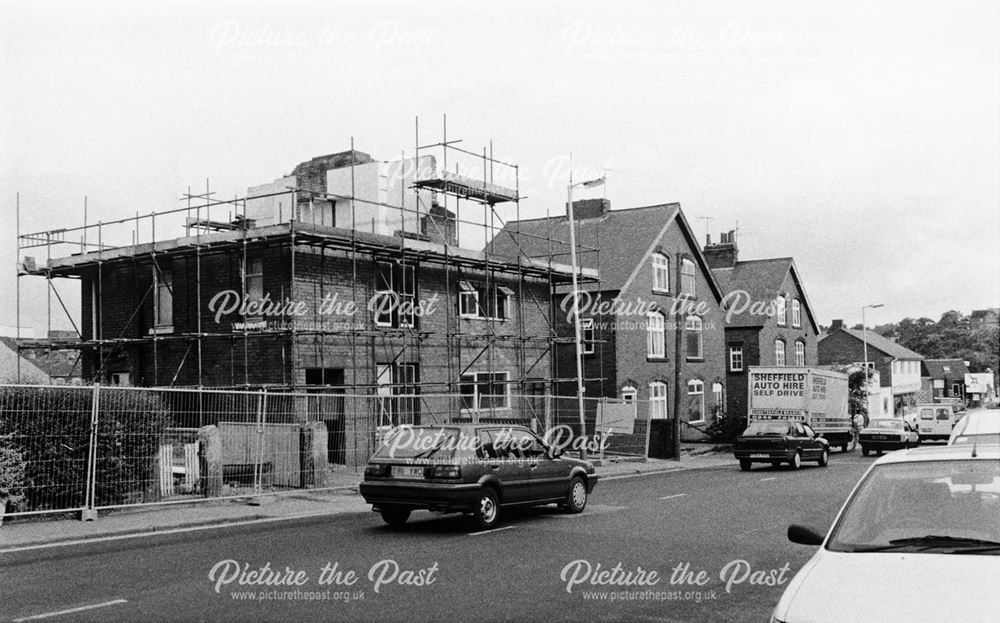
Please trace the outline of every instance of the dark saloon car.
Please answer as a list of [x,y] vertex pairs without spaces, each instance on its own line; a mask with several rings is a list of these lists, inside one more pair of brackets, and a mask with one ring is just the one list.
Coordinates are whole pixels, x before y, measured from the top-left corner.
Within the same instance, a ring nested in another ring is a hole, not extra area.
[[880,454],[886,450],[906,449],[920,444],[920,439],[918,433],[912,429],[909,424],[902,419],[890,418],[878,418],[870,421],[867,427],[861,430],[859,434],[859,442],[862,448],[862,455],[867,456],[873,451]]
[[540,505],[555,503],[571,513],[582,512],[598,478],[591,463],[562,456],[560,449],[551,446],[531,430],[520,426],[476,424],[458,424],[433,426],[404,426],[393,431],[368,463],[359,491],[390,526],[403,525],[414,510],[422,509],[440,513],[469,513],[480,528],[487,529],[495,527],[503,507]]
[[815,461],[823,468],[829,463],[829,443],[817,435],[808,425],[798,421],[778,420],[752,420],[747,428],[734,444],[734,453],[743,471],[749,471],[754,462],[770,463],[776,467],[786,462],[791,469],[798,469],[804,461]]

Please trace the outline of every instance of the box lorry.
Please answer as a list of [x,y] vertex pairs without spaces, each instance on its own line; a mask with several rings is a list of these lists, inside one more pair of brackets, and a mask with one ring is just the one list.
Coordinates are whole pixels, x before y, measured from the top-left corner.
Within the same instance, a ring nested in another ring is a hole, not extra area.
[[847,374],[814,367],[768,367],[750,366],[748,370],[748,421],[763,420],[785,420],[802,422],[829,442],[830,447],[838,447],[846,452],[852,440],[851,420],[849,413],[849,387]]

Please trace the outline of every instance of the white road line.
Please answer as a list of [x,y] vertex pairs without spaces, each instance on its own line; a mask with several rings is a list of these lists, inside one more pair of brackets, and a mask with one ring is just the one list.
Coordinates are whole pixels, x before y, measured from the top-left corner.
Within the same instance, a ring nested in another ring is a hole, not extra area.
[[117,599],[111,601],[52,612],[40,614],[14,619],[12,623],[18,623],[49,618],[69,614],[105,607],[127,603],[126,599]]
[[468,536],[476,536],[480,535],[489,534],[495,532],[512,529],[518,527],[516,526],[510,525],[483,531],[469,533]]
[[762,479],[761,478],[761,482],[771,481],[772,480],[776,480],[776,477],[767,477]]
[[256,519],[214,524],[156,530],[138,533],[134,533],[47,543],[2,549],[0,549],[0,554],[2,554],[70,546],[150,537],[155,536],[194,532],[249,525],[271,523],[292,520],[335,515],[337,513],[323,512],[319,512],[288,516],[260,518]]
[[681,497],[686,496],[686,493],[682,493],[678,494],[675,494],[662,497],[660,497],[660,500],[664,500],[677,498]]

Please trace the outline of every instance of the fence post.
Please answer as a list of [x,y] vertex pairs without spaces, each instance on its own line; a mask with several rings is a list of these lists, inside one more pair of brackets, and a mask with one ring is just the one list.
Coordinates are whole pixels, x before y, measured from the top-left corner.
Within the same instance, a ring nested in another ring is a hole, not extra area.
[[93,387],[87,467],[86,478],[85,506],[80,515],[80,521],[93,521],[97,519],[98,514],[95,508],[96,504],[96,469],[100,395],[100,382],[95,382]]
[[258,402],[257,425],[256,431],[257,435],[257,441],[255,454],[254,475],[254,496],[259,499],[262,495],[263,463],[264,426],[267,394],[266,387],[260,391]]
[[218,426],[212,425],[200,427],[197,434],[201,451],[203,464],[201,470],[204,496],[210,498],[222,496],[223,487],[223,456],[221,436]]
[[[646,427],[644,448],[643,457],[643,461],[647,463],[649,456],[649,451],[651,428],[652,419],[651,404],[647,403],[646,414]],[[638,409],[638,399],[635,402],[636,409]]]

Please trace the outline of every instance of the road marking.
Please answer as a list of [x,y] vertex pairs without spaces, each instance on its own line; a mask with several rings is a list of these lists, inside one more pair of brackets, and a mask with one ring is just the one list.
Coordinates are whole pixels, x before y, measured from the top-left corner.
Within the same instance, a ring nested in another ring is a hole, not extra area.
[[111,601],[68,609],[13,619],[13,623],[19,623],[27,621],[37,620],[85,611],[105,607],[127,603],[126,599],[117,599]]
[[291,516],[271,517],[207,525],[173,528],[161,530],[154,530],[143,532],[91,538],[87,538],[15,547],[0,550],[0,554],[19,552],[70,546],[150,537],[155,536],[176,534],[250,525],[271,523],[291,520],[321,517],[329,517],[338,513],[324,512],[318,512]]
[[476,532],[469,533],[468,536],[476,536],[481,535],[488,534],[501,531],[516,528],[517,526],[510,525],[512,526],[505,526],[488,530]]
[[664,500],[677,498],[681,497],[686,496],[686,493],[679,493],[681,494],[667,495],[669,496],[660,497],[660,500]]
[[771,481],[772,480],[776,480],[776,477],[767,477],[762,479],[761,478],[761,482]]

